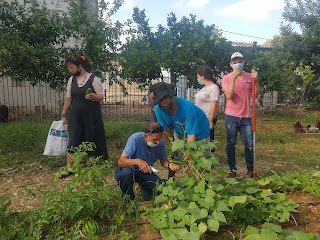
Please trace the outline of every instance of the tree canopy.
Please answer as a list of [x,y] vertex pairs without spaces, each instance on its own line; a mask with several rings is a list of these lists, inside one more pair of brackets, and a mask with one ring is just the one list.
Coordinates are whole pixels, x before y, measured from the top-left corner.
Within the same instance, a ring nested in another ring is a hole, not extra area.
[[134,33],[129,41],[123,45],[121,53],[122,76],[127,79],[143,84],[147,84],[152,80],[162,77],[162,70],[167,70],[171,75],[171,80],[175,82],[179,76],[186,76],[190,85],[196,82],[196,68],[202,65],[208,65],[213,69],[214,75],[218,76],[222,71],[226,69],[226,61],[231,52],[231,43],[224,38],[220,36],[214,25],[205,25],[203,20],[197,20],[195,14],[188,17],[183,17],[179,22],[174,13],[170,13],[167,18],[167,27],[159,25],[156,31],[152,32],[145,14],[145,11],[134,8],[133,21],[137,25],[137,29]]
[[100,1],[99,5],[95,12],[82,11],[87,8],[87,0],[72,1],[68,12],[61,15],[49,11],[45,8],[39,6],[38,2],[25,0],[22,5],[17,1],[12,1],[0,0],[0,77],[8,76],[20,81],[25,80],[35,84],[42,82],[48,83],[52,88],[61,89],[65,87],[68,74],[65,64],[65,58],[72,54],[76,54],[85,55],[92,59],[95,73],[99,76],[103,78],[102,72],[113,72],[114,69],[112,63],[115,58],[115,53],[121,32],[121,28],[120,23],[112,24],[110,17],[121,5],[124,0],[115,0],[110,9],[104,1]]

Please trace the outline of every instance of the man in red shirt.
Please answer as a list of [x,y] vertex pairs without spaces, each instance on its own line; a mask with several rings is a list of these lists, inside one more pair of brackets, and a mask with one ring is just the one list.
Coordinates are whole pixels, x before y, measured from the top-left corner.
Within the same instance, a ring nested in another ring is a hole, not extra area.
[[230,65],[233,71],[224,77],[222,83],[222,89],[227,99],[225,113],[225,120],[227,136],[227,146],[226,148],[228,163],[230,170],[228,177],[235,177],[236,175],[235,147],[237,138],[237,132],[239,131],[243,142],[245,146],[245,155],[248,171],[247,175],[252,177],[253,171],[253,134],[250,107],[250,101],[252,94],[252,80],[255,79],[255,97],[258,98],[259,94],[259,85],[258,72],[253,69],[251,70],[251,74],[242,70],[245,62],[242,54],[236,51],[231,57]]

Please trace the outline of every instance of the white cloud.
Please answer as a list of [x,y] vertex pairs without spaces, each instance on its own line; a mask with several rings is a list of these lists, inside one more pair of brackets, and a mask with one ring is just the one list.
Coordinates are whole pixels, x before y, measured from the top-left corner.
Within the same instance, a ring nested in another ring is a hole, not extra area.
[[209,1],[210,0],[177,0],[176,2],[175,0],[174,6],[177,8],[201,8],[205,6]]
[[186,6],[192,8],[201,8],[205,6],[209,1],[210,0],[191,0],[187,2]]
[[272,11],[277,10],[282,10],[284,6],[284,1],[282,0],[243,0],[239,2],[234,4],[229,5],[221,9],[215,9],[217,15],[222,16],[229,16],[233,17],[246,19],[251,20],[265,20],[271,17]]

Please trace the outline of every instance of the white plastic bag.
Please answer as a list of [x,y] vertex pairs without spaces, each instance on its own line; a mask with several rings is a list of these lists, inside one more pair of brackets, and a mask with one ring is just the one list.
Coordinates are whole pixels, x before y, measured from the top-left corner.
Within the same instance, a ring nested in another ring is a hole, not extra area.
[[43,154],[43,155],[52,156],[58,156],[65,155],[65,153],[67,149],[68,141],[67,126],[63,124],[63,121],[59,120],[61,121],[53,121],[52,125],[51,125],[47,139],[45,148]]

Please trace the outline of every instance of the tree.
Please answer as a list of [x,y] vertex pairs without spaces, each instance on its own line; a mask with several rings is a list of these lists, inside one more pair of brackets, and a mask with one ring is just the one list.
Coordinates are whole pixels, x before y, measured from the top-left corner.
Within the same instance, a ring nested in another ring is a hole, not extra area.
[[[320,15],[320,1],[304,0],[300,0],[292,1],[286,0],[286,5],[283,14],[284,19],[290,23],[281,27],[281,35],[275,38],[272,43],[273,51],[276,57],[279,67],[284,66],[283,68],[282,80],[285,80],[286,91],[297,96],[296,100],[300,101],[301,94],[296,94],[298,89],[304,89],[303,97],[306,102],[315,106],[319,106],[320,100],[319,84],[318,80],[320,76],[320,48],[319,44],[320,38],[320,25],[319,21]],[[291,25],[293,23],[298,24],[300,27],[301,33],[296,33]],[[297,74],[297,69],[303,69],[306,74],[302,75]],[[312,81],[306,80],[305,75],[311,76],[312,74]]]
[[159,25],[156,32],[152,32],[145,15],[144,10],[140,11],[138,8],[134,8],[133,19],[134,23],[138,25],[137,33],[124,45],[121,52],[122,60],[121,64],[123,69],[122,76],[127,79],[142,84],[147,84],[152,80],[161,77],[162,70],[166,70],[170,72],[172,81],[176,82],[179,76],[187,76],[189,86],[196,82],[196,68],[201,65],[208,65],[212,67],[215,75],[218,76],[222,71],[226,70],[226,61],[231,52],[231,43],[221,37],[213,25],[204,25],[203,20],[196,20],[196,16],[184,17],[178,22],[174,13],[169,13],[167,20],[167,28]]
[[82,10],[87,8],[88,3],[86,0],[74,1],[70,4],[69,12],[61,16],[55,13],[51,13],[46,9],[41,7],[34,1],[26,1],[21,5],[18,1],[8,2],[4,0],[0,0],[0,77],[10,76],[18,81],[26,80],[33,84],[43,82],[48,83],[53,89],[61,89],[65,88],[67,79],[69,74],[65,65],[65,59],[71,54],[77,54],[89,56],[92,59],[95,73],[100,77],[104,78],[102,73],[114,70],[112,61],[115,61],[117,46],[119,39],[121,25],[118,22],[114,27],[109,17],[121,6],[123,0],[115,0],[111,9],[104,1],[100,1],[100,5],[96,8],[96,12],[87,12]]

